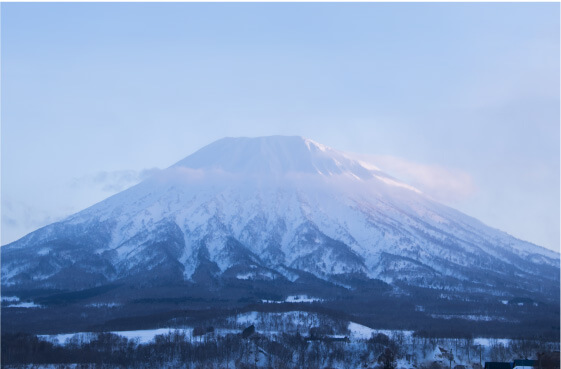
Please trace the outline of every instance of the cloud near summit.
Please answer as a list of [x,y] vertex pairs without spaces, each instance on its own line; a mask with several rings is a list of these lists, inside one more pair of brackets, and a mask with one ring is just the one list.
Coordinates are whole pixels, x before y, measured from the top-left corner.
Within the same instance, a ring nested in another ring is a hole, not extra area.
[[398,157],[387,155],[374,155],[354,154],[346,154],[352,158],[374,165],[384,172],[400,180],[417,188],[427,195],[438,201],[448,204],[455,204],[465,200],[471,197],[476,193],[477,189],[472,176],[468,172],[453,168],[448,168],[438,165],[417,163]]
[[[388,155],[369,155],[350,153],[344,153],[350,158],[367,163],[405,183],[413,186],[434,199],[441,202],[452,205],[463,201],[473,196],[477,189],[471,175],[463,170],[436,165],[413,162],[399,157]],[[153,175],[162,169],[152,168],[139,171],[134,170],[104,171],[89,176],[76,179],[72,187],[91,186],[96,187],[104,192],[117,193]],[[183,178],[191,181],[203,175],[200,171],[192,170],[186,170],[182,167],[179,171],[175,170],[163,177],[173,176],[177,179]],[[219,173],[205,173],[204,177],[208,180],[208,175],[214,177]]]
[[95,174],[76,178],[72,184],[74,188],[91,186],[100,187],[101,191],[113,193],[119,192],[151,176],[161,169],[155,168],[151,168],[149,169],[144,169],[139,171],[135,170],[101,171]]

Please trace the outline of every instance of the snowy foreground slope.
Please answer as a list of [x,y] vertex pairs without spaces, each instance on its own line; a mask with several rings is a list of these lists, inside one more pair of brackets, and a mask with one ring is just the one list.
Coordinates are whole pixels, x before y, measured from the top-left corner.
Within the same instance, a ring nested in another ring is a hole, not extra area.
[[61,221],[42,228],[2,248],[2,289],[17,296],[19,291],[35,289],[69,291],[127,285],[136,286],[135,298],[144,297],[142,290],[177,283],[219,291],[234,280],[242,286],[297,285],[299,291],[318,295],[317,286],[333,286],[353,292],[361,283],[376,282],[392,295],[414,296],[413,287],[438,292],[441,299],[467,301],[477,294],[497,296],[495,301],[522,301],[528,304],[559,303],[559,254],[515,238],[430,199],[416,189],[385,174],[372,165],[351,159],[343,153],[302,137],[273,136],[258,138],[227,138],[214,142],[141,183]]

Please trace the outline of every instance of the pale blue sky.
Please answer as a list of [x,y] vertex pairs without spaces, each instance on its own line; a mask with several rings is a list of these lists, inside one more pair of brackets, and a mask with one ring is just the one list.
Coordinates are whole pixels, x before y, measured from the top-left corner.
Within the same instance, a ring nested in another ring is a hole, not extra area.
[[559,3],[197,3],[1,3],[1,85],[2,245],[32,230],[92,204],[143,178],[150,168],[165,168],[201,147],[223,136],[302,135],[337,149],[372,156],[389,172],[413,183],[432,196],[512,235],[559,251],[560,85]]

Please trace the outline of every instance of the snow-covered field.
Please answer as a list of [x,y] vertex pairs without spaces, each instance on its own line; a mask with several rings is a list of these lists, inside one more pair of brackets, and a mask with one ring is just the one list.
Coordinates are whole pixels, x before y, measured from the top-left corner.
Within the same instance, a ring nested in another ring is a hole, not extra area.
[[[311,326],[317,326],[319,322],[318,316],[304,312],[274,313],[263,315],[256,312],[249,312],[251,313],[242,314],[232,319],[241,327],[246,327],[250,325],[255,325],[258,332],[265,334],[280,334],[283,330],[273,329],[264,329],[266,324],[277,318],[283,318],[283,320],[301,329],[299,333],[307,334],[306,330]],[[193,335],[193,328],[160,328],[149,330],[117,331],[110,332],[134,341],[140,344],[144,344],[153,341],[156,336],[177,332],[184,334],[187,338],[196,339]],[[350,333],[349,338],[352,340],[365,340],[370,338],[374,334],[382,333],[391,336],[398,332],[407,335],[411,335],[412,331],[400,331],[378,330],[367,327],[353,322],[349,322],[348,329]],[[46,340],[63,345],[71,342],[82,343],[88,342],[95,338],[96,333],[86,332],[76,332],[78,333],[51,335],[41,335],[40,337]],[[242,328],[234,329],[219,328],[214,331],[214,335],[222,335],[240,333]]]
[[290,295],[292,296],[288,296],[285,300],[262,300],[262,304],[263,303],[275,304],[274,303],[278,304],[286,302],[289,303],[304,303],[321,302],[325,300],[323,299],[306,295]]
[[3,307],[18,308],[40,308],[43,306],[28,301],[22,302],[18,297],[14,296],[2,296],[0,300],[4,303],[9,303]]
[[123,305],[119,303],[94,303],[92,304],[86,305],[87,307],[104,308],[113,308],[118,307]]
[[[317,314],[298,311],[279,313],[265,313],[253,311],[228,318],[230,326],[226,328],[215,328],[213,334],[217,336],[240,333],[243,329],[251,325],[255,326],[258,332],[267,335],[276,335],[282,333],[289,333],[298,332],[304,335],[308,334],[309,328],[319,326],[325,323]],[[336,334],[332,336],[346,336],[353,342],[367,340],[378,334],[382,334],[392,339],[399,336],[401,340],[412,341],[413,331],[407,330],[391,330],[375,329],[353,322],[348,322],[346,335]],[[169,327],[148,330],[112,331],[111,333],[133,340],[140,344],[145,344],[154,340],[157,335],[164,335],[176,332],[196,342],[200,338],[193,336],[193,327],[173,328]],[[96,333],[90,332],[76,332],[78,333],[38,336],[44,339],[62,345],[70,343],[87,343],[96,337]],[[497,344],[507,345],[512,341],[508,339],[476,338],[472,341],[474,346],[490,347]]]
[[21,302],[14,304],[10,304],[5,307],[26,308],[40,308],[43,306],[39,305],[38,305],[32,302]]
[[[176,331],[184,332],[187,335],[192,336],[192,329],[158,328],[160,329],[125,331],[116,331],[110,332],[126,338],[130,340],[135,340],[137,343],[142,344],[148,343],[154,340],[155,336],[160,335],[164,335]],[[50,335],[41,335],[39,337],[51,342],[60,344],[61,345],[65,345],[73,342],[76,343],[86,343],[96,338],[96,333],[88,332],[78,332],[78,333]]]
[[348,328],[350,332],[350,340],[366,340],[370,338],[374,335],[383,334],[389,337],[393,337],[398,334],[408,338],[412,337],[413,331],[403,330],[387,330],[373,329],[363,325],[357,324],[359,323],[350,322]]
[[1,299],[2,302],[18,302],[19,300],[20,299],[16,296],[2,296]]
[[319,298],[314,297],[310,297],[306,295],[295,295],[293,296],[288,296],[285,301],[287,302],[296,303],[303,303],[320,302],[324,300]]

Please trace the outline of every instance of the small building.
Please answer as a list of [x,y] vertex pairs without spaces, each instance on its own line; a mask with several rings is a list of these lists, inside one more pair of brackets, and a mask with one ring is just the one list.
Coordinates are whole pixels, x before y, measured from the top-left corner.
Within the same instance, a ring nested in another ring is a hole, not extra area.
[[513,364],[513,368],[522,369],[534,369],[534,367],[537,367],[538,361],[536,360],[520,359],[522,360],[514,360]]
[[511,362],[485,362],[485,364],[484,369],[513,369],[513,363]]

